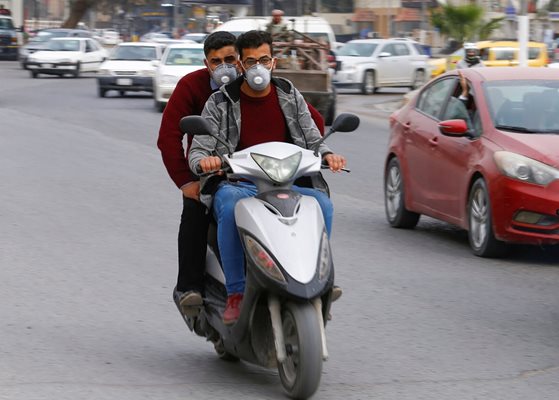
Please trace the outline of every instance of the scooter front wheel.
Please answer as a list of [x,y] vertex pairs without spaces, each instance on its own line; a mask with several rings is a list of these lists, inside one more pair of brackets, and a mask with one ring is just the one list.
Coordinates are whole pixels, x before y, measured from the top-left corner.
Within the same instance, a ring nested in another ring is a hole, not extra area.
[[322,349],[320,328],[315,308],[309,303],[287,303],[282,310],[282,326],[287,356],[286,360],[278,365],[278,370],[283,388],[290,397],[296,399],[306,399],[313,395],[319,386],[322,369]]

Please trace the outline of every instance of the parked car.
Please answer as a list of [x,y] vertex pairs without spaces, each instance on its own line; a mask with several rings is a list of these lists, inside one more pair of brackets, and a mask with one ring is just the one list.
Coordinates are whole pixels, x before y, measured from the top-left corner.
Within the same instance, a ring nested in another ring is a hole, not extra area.
[[186,43],[184,44],[176,44],[170,45],[166,48],[157,68],[154,79],[154,100],[155,108],[162,113],[167,103],[179,80],[185,75],[199,69],[205,68],[204,59],[203,45],[195,43],[191,44]]
[[107,52],[98,42],[91,38],[69,37],[63,38],[55,38],[49,41],[46,49],[35,52],[28,57],[27,68],[30,72],[31,76],[35,78],[40,74],[58,75],[61,76],[69,74],[77,78],[83,72],[96,72],[101,64],[108,56]]
[[37,51],[46,49],[48,43],[51,39],[59,37],[80,37],[93,38],[93,33],[89,31],[80,29],[51,28],[53,29],[43,29],[38,31],[34,36],[29,39],[28,43],[21,47],[19,51],[19,58],[22,69],[27,69],[27,60],[29,55],[34,53]]
[[15,27],[9,11],[5,9],[0,9],[1,10],[6,10],[4,14],[0,13],[0,60],[5,58],[13,60],[17,60],[18,58],[19,49],[22,43],[22,37],[21,30]]
[[156,43],[140,42],[124,42],[116,46],[112,51],[109,57],[99,68],[97,79],[99,97],[105,97],[107,91],[112,90],[118,91],[122,97],[126,92],[131,91],[137,92],[142,91],[153,92],[153,77],[155,73],[155,67],[151,61],[158,60],[163,56],[164,45]]
[[340,66],[333,79],[334,86],[341,88],[359,88],[363,94],[372,94],[378,89],[384,87],[408,87],[415,89],[422,86],[431,75],[431,68],[428,55],[423,51],[423,46],[413,40],[394,38],[392,39],[362,39],[350,41],[336,51],[336,56]]
[[451,71],[433,80],[403,107],[391,115],[389,144],[385,165],[384,193],[387,220],[394,228],[414,228],[422,214],[445,221],[467,230],[470,244],[474,254],[485,257],[505,255],[508,243],[520,243],[541,245],[559,243],[559,116],[557,112],[559,101],[559,75],[553,69],[493,67],[460,70],[470,85],[470,98],[462,101],[458,97],[462,91],[457,71]]

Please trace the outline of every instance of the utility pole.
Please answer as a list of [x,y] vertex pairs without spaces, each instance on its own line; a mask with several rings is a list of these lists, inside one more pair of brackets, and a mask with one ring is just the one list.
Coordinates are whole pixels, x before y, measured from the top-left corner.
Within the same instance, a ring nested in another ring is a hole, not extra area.
[[176,0],[174,1],[173,12],[173,30],[172,30],[174,38],[178,38],[180,25],[181,25],[180,20],[179,8],[180,6],[180,0]]
[[528,66],[528,47],[529,25],[529,21],[527,13],[527,0],[520,0],[520,12],[517,18],[517,31],[519,46],[519,50],[518,56],[519,66],[524,67]]

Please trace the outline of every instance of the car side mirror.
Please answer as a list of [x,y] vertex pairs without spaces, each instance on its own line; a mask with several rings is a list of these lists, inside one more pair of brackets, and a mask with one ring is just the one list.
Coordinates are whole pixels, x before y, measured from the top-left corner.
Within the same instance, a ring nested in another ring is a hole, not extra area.
[[151,64],[154,67],[158,67],[160,65],[160,61],[158,60],[153,60],[152,59]]
[[453,119],[451,120],[447,120],[439,122],[438,126],[441,133],[447,136],[458,137],[469,136],[469,129],[465,120],[461,119]]

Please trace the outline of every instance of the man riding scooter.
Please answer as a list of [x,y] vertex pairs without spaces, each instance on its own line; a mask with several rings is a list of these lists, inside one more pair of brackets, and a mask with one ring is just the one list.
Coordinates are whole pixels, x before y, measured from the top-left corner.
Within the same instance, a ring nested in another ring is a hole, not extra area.
[[[312,149],[322,138],[313,121],[302,95],[288,80],[271,76],[275,65],[271,34],[260,31],[250,31],[243,34],[237,39],[236,46],[240,59],[243,76],[231,83],[223,86],[209,98],[202,115],[210,124],[212,134],[220,137],[236,150],[272,141],[293,143],[304,148]],[[217,236],[226,282],[227,302],[222,321],[230,326],[239,318],[245,283],[243,250],[235,223],[234,208],[238,200],[255,195],[256,189],[252,183],[241,181],[235,183],[222,181],[212,193],[207,194],[208,188],[203,184],[201,190],[201,201],[210,207],[213,199],[213,212],[218,224]],[[193,139],[189,155],[189,164],[192,171],[210,172],[219,170],[222,165],[222,156],[230,151],[209,136],[198,136]],[[330,235],[332,220],[332,204],[326,193],[317,189],[302,187],[293,187],[301,194],[312,196],[320,203],[327,229]],[[340,171],[346,164],[345,158],[332,152],[326,145],[320,144],[319,151],[324,161],[333,172]]]

